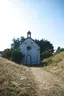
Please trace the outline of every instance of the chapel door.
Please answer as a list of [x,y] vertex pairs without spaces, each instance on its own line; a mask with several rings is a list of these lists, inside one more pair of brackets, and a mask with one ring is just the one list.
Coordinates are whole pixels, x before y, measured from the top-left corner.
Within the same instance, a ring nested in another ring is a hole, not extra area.
[[28,55],[26,61],[27,64],[31,64],[31,57],[32,56]]

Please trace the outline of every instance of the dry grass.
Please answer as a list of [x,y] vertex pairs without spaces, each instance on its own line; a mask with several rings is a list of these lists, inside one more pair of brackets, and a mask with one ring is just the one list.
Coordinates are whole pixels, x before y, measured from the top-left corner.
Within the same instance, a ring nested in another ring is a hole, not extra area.
[[43,68],[46,70],[47,70],[47,71],[52,73],[56,75],[57,76],[59,76],[59,78],[62,78],[60,79],[64,81],[64,52],[60,52],[62,53],[59,53],[51,57],[44,60],[44,62],[45,62],[49,65]]
[[36,93],[35,83],[31,76],[31,74],[29,68],[22,65],[19,65],[7,60],[0,57],[0,96],[37,96]]
[[[61,54],[54,55],[54,56],[44,60],[43,62],[45,62],[49,65],[43,68],[44,69],[47,71],[42,70],[42,68],[36,68],[36,67],[34,68],[26,67],[22,65],[15,64],[15,63],[10,61],[6,59],[4,59],[0,57],[0,96],[64,96],[64,81],[63,83],[64,79],[64,52],[59,53]],[[32,69],[33,71],[30,70]],[[40,95],[37,94],[39,93]]]

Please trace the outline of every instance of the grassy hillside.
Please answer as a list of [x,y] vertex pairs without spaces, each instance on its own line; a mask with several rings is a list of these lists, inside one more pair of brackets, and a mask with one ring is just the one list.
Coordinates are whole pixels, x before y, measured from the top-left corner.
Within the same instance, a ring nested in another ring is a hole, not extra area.
[[49,66],[44,67],[44,69],[58,76],[63,80],[64,80],[64,52],[61,52],[57,54],[52,56],[52,57],[45,59],[44,59],[43,63],[47,64]]
[[30,73],[28,67],[22,66],[24,65],[19,65],[7,60],[8,59],[4,59],[0,57],[0,96],[36,96],[35,84],[33,83],[35,83],[32,78]]

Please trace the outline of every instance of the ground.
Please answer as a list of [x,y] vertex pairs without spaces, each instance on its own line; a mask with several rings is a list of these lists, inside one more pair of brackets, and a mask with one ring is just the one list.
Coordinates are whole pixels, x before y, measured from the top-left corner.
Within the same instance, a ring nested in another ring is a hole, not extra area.
[[47,72],[41,68],[38,68],[32,67],[31,70],[33,77],[34,75],[34,80],[36,81],[38,89],[38,93],[39,95],[37,96],[64,96],[64,82],[58,77],[53,74],[52,74],[48,72]]
[[15,64],[15,63],[10,61],[6,59],[0,58],[0,96],[64,96],[64,84],[63,79],[56,75],[52,73],[45,70],[43,69],[45,68],[39,67],[30,67],[22,65]]
[[15,63],[10,61],[6,59],[4,59],[0,57],[0,96],[37,96],[37,91],[36,93],[37,87],[36,89],[35,83],[33,79],[32,75],[28,67],[22,66],[24,65],[15,64]]

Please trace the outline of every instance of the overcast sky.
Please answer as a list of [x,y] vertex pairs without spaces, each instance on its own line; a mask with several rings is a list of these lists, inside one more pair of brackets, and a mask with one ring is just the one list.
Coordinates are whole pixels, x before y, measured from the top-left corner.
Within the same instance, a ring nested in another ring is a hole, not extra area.
[[22,36],[27,37],[27,31],[29,31],[29,29],[32,33],[32,38],[40,39],[44,38],[42,39],[46,39],[48,40],[54,45],[55,49],[59,46],[62,47],[64,47],[64,0],[0,0],[0,50],[4,50],[5,48],[9,48],[11,43],[12,43],[12,38],[16,38]]

